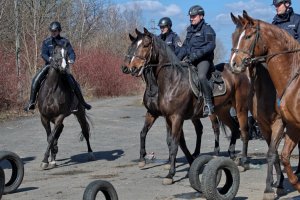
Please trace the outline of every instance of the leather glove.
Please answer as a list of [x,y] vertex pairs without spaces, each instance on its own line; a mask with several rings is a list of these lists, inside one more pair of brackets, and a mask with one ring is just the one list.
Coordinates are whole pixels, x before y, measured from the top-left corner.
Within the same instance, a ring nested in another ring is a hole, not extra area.
[[197,59],[197,57],[195,53],[191,53],[189,56],[189,58],[192,63],[196,61]]
[[192,64],[192,62],[189,57],[185,57],[183,60],[183,62],[184,62],[190,65]]

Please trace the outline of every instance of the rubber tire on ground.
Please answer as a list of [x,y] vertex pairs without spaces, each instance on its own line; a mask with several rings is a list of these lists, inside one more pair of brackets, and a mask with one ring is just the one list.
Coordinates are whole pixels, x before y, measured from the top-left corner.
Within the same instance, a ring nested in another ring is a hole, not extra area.
[[83,199],[84,200],[95,200],[98,192],[101,191],[104,195],[106,199],[107,200],[118,200],[117,192],[116,191],[112,184],[110,182],[102,180],[98,180],[91,182],[86,188],[84,192]]
[[2,168],[0,166],[0,199],[1,199],[3,194],[5,183],[5,174]]
[[[234,199],[238,191],[240,182],[240,176],[238,168],[234,162],[231,159],[223,157],[219,157],[211,160],[206,166],[203,172],[202,179],[201,178],[202,184],[202,191],[204,195],[207,200],[229,200]],[[224,186],[220,189],[217,188],[218,185],[217,180],[217,175],[216,177],[217,171],[221,171],[222,169],[226,176],[226,180]]]
[[205,165],[211,160],[213,159],[213,156],[209,155],[200,155],[202,156],[198,156],[193,162],[189,170],[189,175],[188,173],[189,178],[189,182],[190,182],[192,188],[193,188],[199,192],[201,192],[201,184],[199,176],[204,170]]
[[0,162],[4,160],[6,160],[11,164],[12,170],[12,171],[10,179],[5,185],[3,194],[7,194],[13,192],[18,189],[18,188],[22,182],[24,175],[24,166],[22,161],[20,157],[16,154],[12,152],[8,151],[0,151]]

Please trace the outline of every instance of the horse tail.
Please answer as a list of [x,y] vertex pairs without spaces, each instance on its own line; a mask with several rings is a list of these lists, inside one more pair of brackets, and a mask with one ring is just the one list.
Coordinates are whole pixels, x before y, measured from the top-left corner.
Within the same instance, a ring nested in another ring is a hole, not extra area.
[[[222,133],[223,131],[225,135],[228,140],[230,140],[231,136],[232,135],[228,132],[228,128],[218,117],[219,124],[222,131]],[[235,117],[230,116],[232,120],[236,130],[239,130],[240,126],[239,128],[239,124],[237,120],[238,119],[233,118]]]
[[[87,132],[88,132],[90,138],[91,135],[91,131],[90,133],[91,126],[93,129],[94,125],[93,122],[90,116],[84,111],[84,115],[85,121],[85,123],[86,121],[85,126]],[[84,135],[82,130],[79,135],[79,141],[83,141],[84,139]],[[81,123],[78,117],[77,118],[78,122]]]

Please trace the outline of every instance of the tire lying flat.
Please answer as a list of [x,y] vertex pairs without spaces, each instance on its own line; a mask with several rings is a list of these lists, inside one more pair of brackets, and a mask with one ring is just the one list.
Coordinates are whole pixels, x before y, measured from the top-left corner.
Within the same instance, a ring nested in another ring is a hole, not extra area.
[[[234,162],[231,159],[222,157],[218,157],[211,160],[206,166],[203,172],[202,179],[201,178],[202,184],[202,188],[201,188],[204,195],[208,200],[229,200],[234,199],[238,191],[240,182],[240,177],[238,168]],[[222,188],[218,189],[218,184],[217,177],[218,171],[221,171],[222,169],[226,176],[226,180],[224,185]]]
[[95,200],[98,192],[101,191],[104,195],[106,199],[107,200],[118,200],[117,192],[116,191],[112,184],[110,182],[102,180],[98,180],[91,182],[86,188],[84,192],[83,199],[84,200]]
[[24,166],[22,161],[20,157],[16,154],[12,152],[8,151],[0,151],[0,162],[4,160],[6,160],[11,164],[12,170],[11,176],[8,182],[5,184],[3,194],[6,194],[11,193],[18,189],[18,188],[22,182],[24,175]]

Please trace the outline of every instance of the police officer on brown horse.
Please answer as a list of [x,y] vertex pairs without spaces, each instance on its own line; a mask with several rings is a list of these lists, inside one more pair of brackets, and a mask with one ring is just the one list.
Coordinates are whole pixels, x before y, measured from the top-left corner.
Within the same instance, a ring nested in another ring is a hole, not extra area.
[[[41,84],[46,77],[47,74],[50,67],[49,65],[52,59],[52,54],[56,44],[66,47],[67,52],[69,60],[68,59],[69,66],[73,65],[75,61],[76,57],[75,53],[69,41],[65,37],[60,36],[61,28],[61,23],[55,21],[50,24],[49,29],[52,35],[43,41],[42,50],[41,56],[45,62],[45,66],[36,74],[32,81],[30,96],[30,99],[27,105],[24,109],[25,111],[34,110],[36,102],[37,94],[40,88]],[[67,80],[70,87],[77,97],[80,103],[87,109],[91,109],[90,105],[86,103],[81,92],[79,85],[74,78],[68,69],[68,73],[66,73]]]
[[196,5],[189,8],[189,13],[191,25],[187,29],[187,35],[182,47],[177,55],[179,59],[184,61],[197,67],[199,80],[199,84],[203,93],[205,104],[203,114],[203,116],[210,115],[214,112],[214,106],[212,100],[212,89],[209,83],[208,78],[210,77],[213,66],[214,52],[215,46],[215,40],[216,36],[215,32],[210,25],[206,24],[204,18],[204,10],[200,5]]

